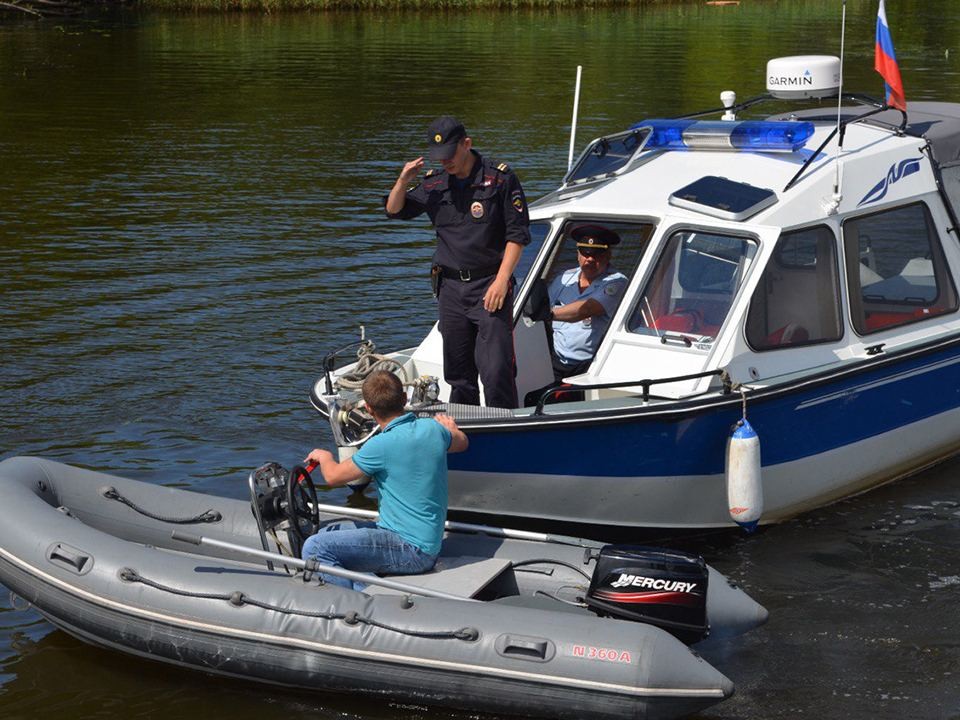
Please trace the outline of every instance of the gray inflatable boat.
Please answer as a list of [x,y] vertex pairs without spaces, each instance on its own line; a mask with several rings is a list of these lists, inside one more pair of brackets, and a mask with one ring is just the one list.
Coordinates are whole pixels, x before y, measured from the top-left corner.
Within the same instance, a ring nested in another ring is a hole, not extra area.
[[671,551],[617,546],[551,535],[533,541],[520,532],[449,525],[436,570],[420,576],[365,578],[372,583],[364,593],[318,582],[316,569],[293,557],[300,539],[320,524],[345,521],[341,512],[321,513],[298,468],[288,473],[272,463],[250,475],[252,503],[134,481],[37,458],[18,457],[0,461],[0,581],[61,629],[91,644],[206,672],[313,690],[371,694],[402,703],[430,704],[478,711],[555,718],[674,718],[698,711],[731,696],[734,685],[684,644],[744,632],[766,621],[766,611],[697,557]]

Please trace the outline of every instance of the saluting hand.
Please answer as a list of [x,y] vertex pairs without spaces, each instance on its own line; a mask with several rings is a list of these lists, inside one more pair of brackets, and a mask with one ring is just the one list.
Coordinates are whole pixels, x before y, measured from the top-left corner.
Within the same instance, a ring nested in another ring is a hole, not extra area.
[[412,183],[416,178],[424,165],[424,160],[422,156],[405,164],[398,179],[399,184],[406,186]]

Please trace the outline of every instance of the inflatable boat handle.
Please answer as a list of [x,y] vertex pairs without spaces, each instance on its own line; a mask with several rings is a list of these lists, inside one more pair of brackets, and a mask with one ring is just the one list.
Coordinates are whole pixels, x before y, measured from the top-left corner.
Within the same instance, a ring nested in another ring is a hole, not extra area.
[[325,565],[310,561],[309,563],[299,559],[207,537],[194,535],[174,530],[171,534],[172,539],[203,546],[216,547],[252,557],[274,561],[276,563],[302,569],[308,569],[312,572],[319,572],[343,577],[350,580],[384,587],[415,595],[467,602],[481,602],[475,599],[412,585],[387,578]]

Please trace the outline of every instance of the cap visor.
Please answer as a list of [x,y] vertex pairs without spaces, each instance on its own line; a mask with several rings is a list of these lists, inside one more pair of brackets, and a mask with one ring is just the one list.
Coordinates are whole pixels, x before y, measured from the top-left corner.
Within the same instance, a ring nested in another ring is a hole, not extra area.
[[458,142],[441,145],[433,146],[429,148],[429,157],[431,160],[438,161],[448,160],[455,155]]

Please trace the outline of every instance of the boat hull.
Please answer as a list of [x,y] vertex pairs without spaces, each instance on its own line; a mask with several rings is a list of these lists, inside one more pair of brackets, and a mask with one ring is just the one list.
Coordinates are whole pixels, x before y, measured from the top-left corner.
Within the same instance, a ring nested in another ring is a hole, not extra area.
[[[740,396],[732,395],[699,402],[653,405],[631,411],[600,410],[570,418],[549,411],[542,419],[518,418],[512,422],[462,424],[472,440],[469,452],[450,457],[450,504],[451,510],[502,517],[525,517],[573,523],[654,528],[703,528],[732,526],[727,507],[724,461],[728,436],[742,413]],[[761,523],[777,522],[912,473],[960,451],[960,347],[955,341],[789,384],[748,393],[747,414],[760,439],[764,512]]]
[[[653,626],[600,618],[588,613],[484,602],[361,593],[231,558],[231,551],[187,553],[171,537],[171,529],[183,529],[107,497],[108,488],[166,519],[215,514],[217,519],[189,530],[254,548],[258,540],[248,503],[140,483],[34,458],[13,458],[0,462],[0,484],[6,500],[0,512],[0,581],[61,629],[91,644],[204,672],[317,691],[366,694],[396,701],[509,714],[567,718],[672,718],[696,712],[731,695],[732,683],[671,635]],[[523,542],[461,535],[453,545],[493,554]],[[551,546],[533,542],[529,557],[550,556]],[[583,547],[555,548],[584,563]]]

